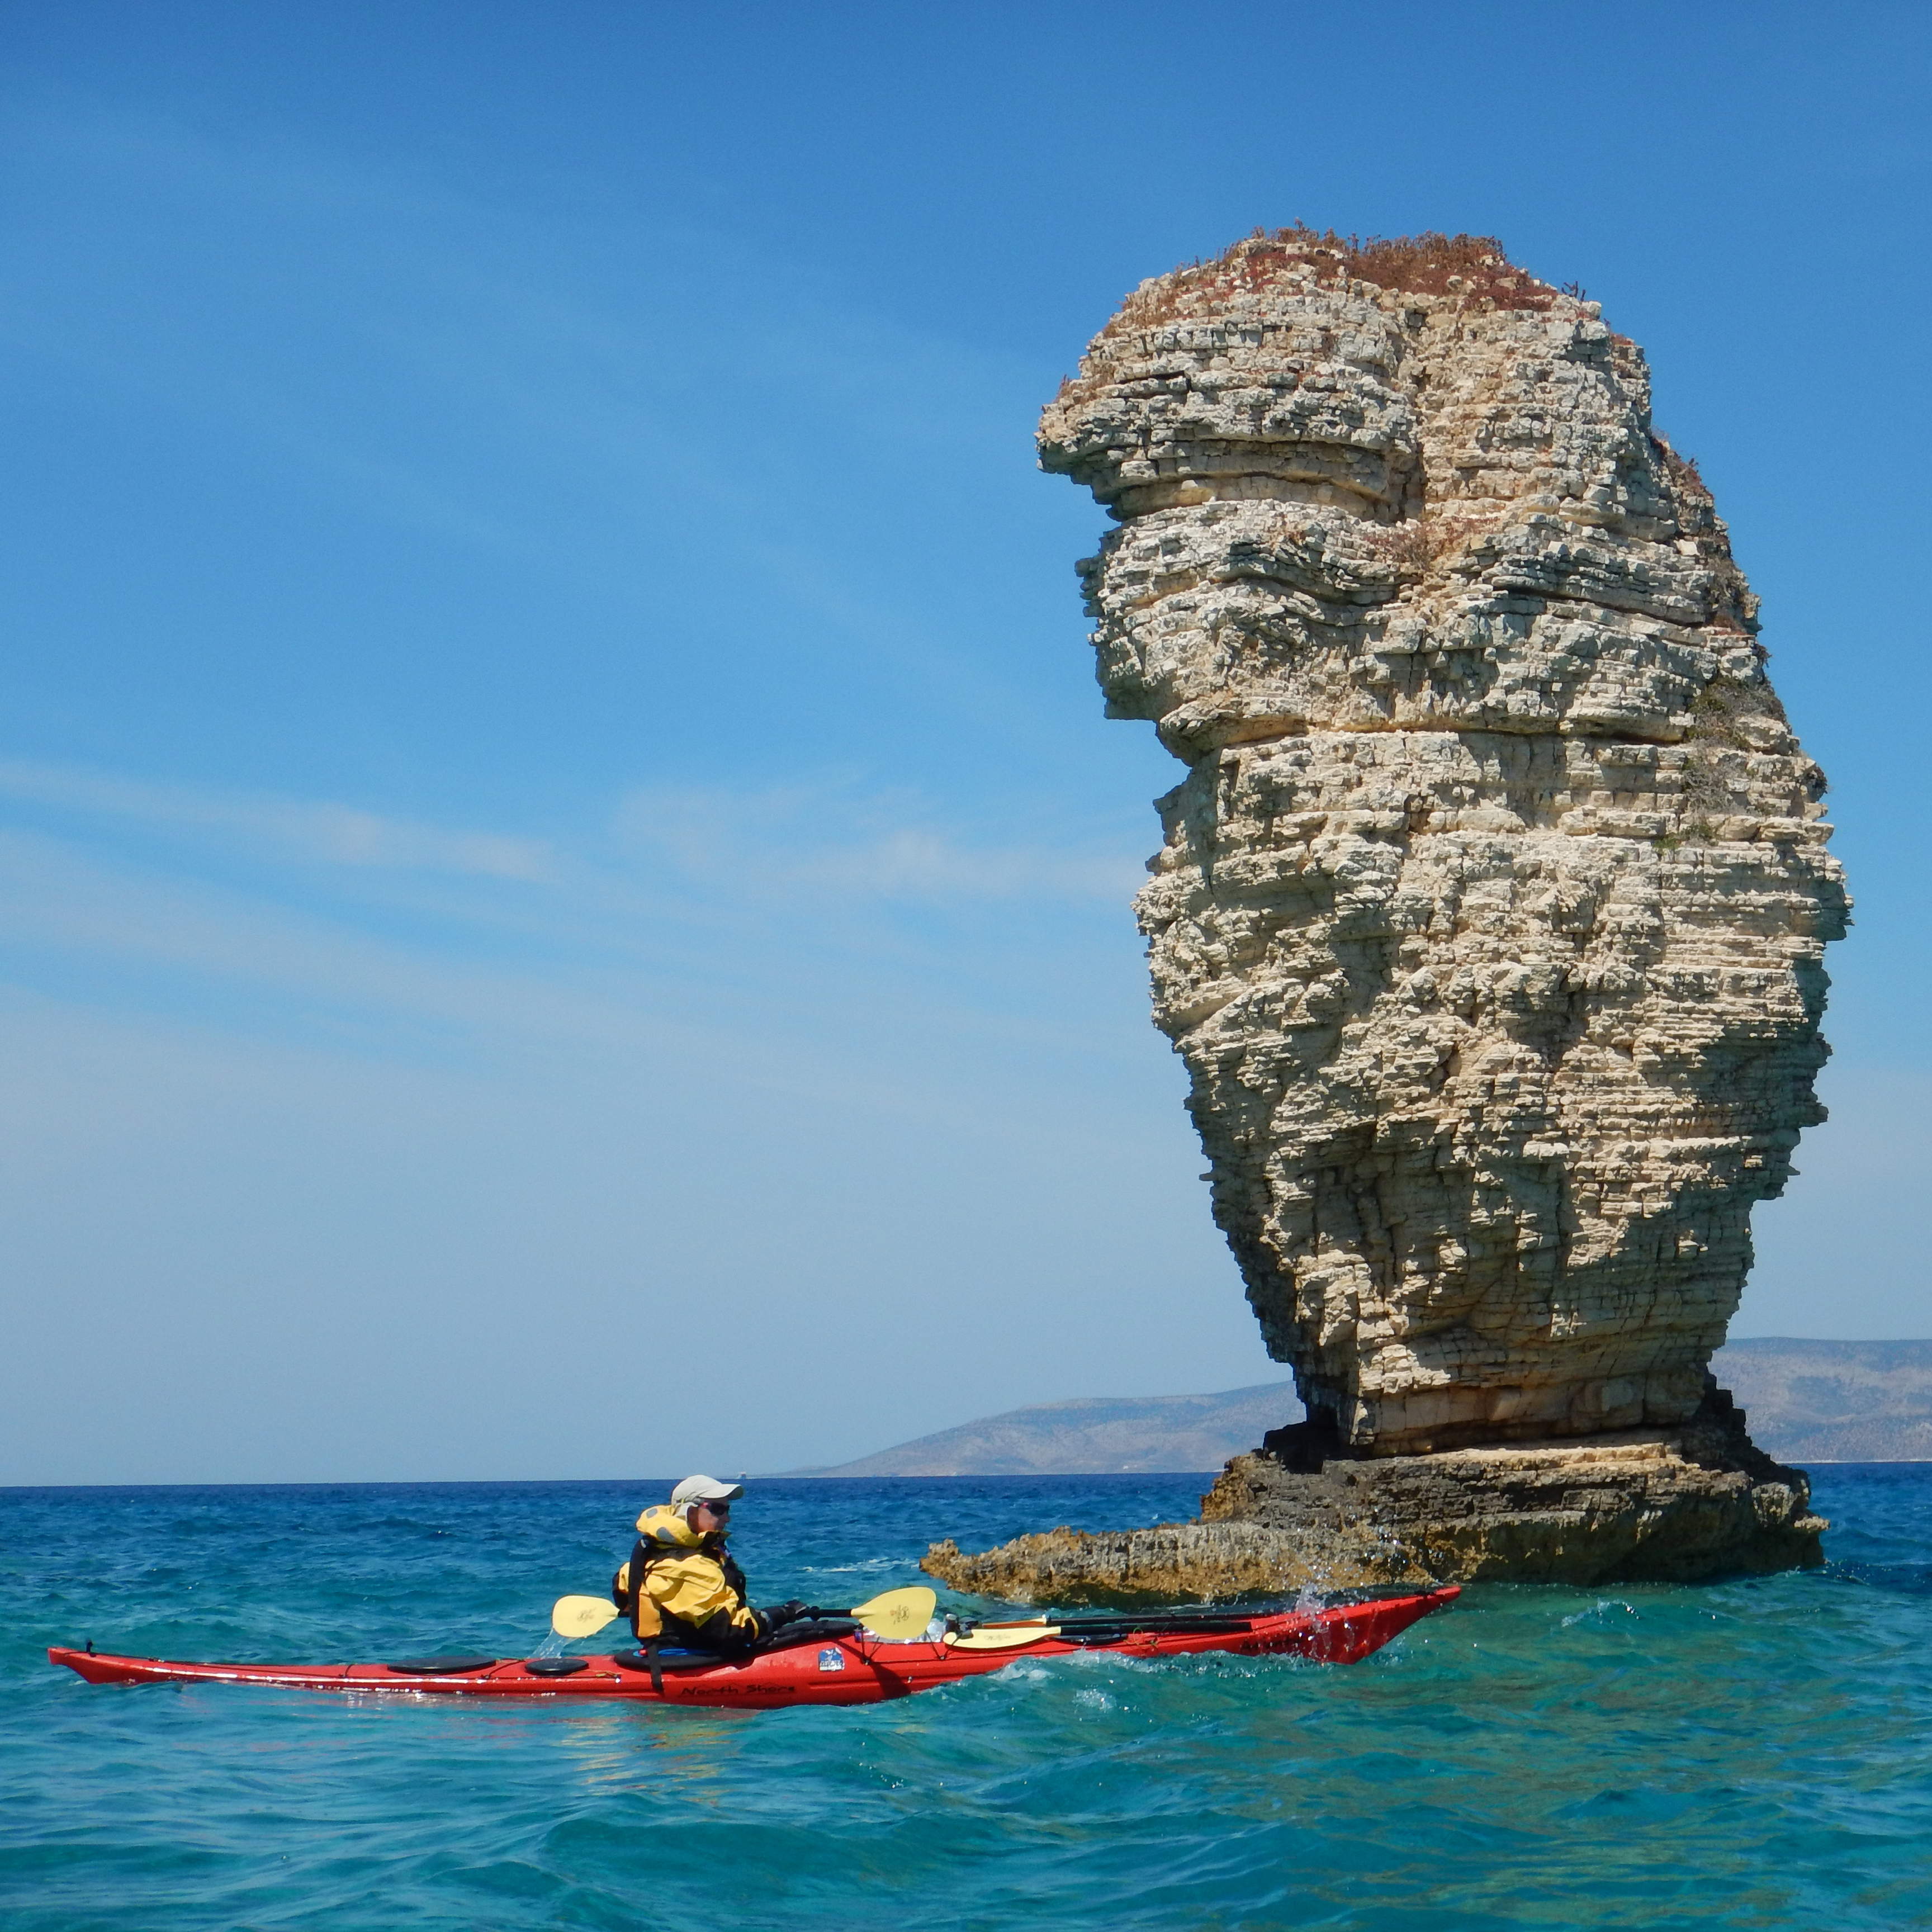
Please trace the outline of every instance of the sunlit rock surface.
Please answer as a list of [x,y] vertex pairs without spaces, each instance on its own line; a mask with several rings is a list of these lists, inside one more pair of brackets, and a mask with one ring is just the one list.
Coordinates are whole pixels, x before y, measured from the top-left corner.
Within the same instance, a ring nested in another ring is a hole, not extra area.
[[1102,332],[1042,421],[1042,464],[1089,487],[1119,522],[1082,570],[1109,716],[1150,721],[1189,774],[1160,804],[1166,838],[1136,904],[1149,945],[1156,1021],[1186,1060],[1215,1205],[1272,1354],[1292,1366],[1311,1419],[1288,1460],[1382,1458],[1699,1426],[1711,1419],[1707,1370],[1750,1265],[1750,1209],[1783,1189],[1800,1130],[1816,1120],[1825,944],[1843,933],[1846,902],[1822,816],[1822,775],[1799,747],[1768,679],[1753,598],[1698,473],[1654,431],[1645,358],[1585,301],[1535,281],[1472,237],[1350,248],[1292,230],[1143,285]]

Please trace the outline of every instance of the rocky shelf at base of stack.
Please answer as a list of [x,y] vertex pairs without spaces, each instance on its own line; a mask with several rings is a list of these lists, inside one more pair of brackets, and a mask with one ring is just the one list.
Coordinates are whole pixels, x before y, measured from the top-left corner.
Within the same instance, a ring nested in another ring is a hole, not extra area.
[[1728,1396],[1714,1389],[1687,1425],[1370,1460],[1326,1456],[1306,1424],[1272,1434],[1264,1449],[1231,1460],[1192,1522],[1099,1534],[1058,1528],[974,1554],[947,1540],[931,1546],[921,1567],[952,1588],[1016,1602],[1068,1604],[1225,1599],[1246,1594],[1485,1580],[1576,1584],[1678,1580],[1817,1565],[1826,1521],[1810,1512],[1808,1478],[1756,1449]]

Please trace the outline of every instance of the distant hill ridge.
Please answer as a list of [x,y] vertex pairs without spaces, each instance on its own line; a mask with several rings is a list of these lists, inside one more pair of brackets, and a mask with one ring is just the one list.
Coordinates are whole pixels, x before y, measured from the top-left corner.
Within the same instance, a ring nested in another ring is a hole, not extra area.
[[1713,1371],[1747,1412],[1752,1438],[1774,1456],[1800,1465],[1811,1462],[1932,1460],[1932,1340],[1852,1342],[1784,1337],[1756,1337],[1730,1342],[1713,1358]]
[[1217,1471],[1232,1454],[1257,1444],[1265,1431],[1300,1418],[1303,1409],[1288,1380],[1213,1394],[1081,1399],[1017,1409],[913,1440],[842,1466],[790,1472],[800,1474],[849,1476],[1054,1474]]
[[[1217,1472],[1231,1456],[1258,1446],[1264,1432],[1301,1417],[1292,1383],[1286,1379],[1217,1394],[1076,1400],[1019,1408],[915,1439],[840,1466],[788,1472],[803,1476],[896,1476]],[[1713,1371],[1748,1412],[1753,1438],[1772,1456],[1790,1462],[1932,1460],[1932,1340],[1852,1342],[1760,1336],[1730,1342],[1713,1358]]]

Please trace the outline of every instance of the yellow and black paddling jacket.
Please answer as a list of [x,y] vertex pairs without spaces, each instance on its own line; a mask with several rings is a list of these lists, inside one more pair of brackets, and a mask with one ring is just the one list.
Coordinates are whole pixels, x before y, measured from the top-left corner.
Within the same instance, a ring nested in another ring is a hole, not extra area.
[[704,1534],[690,1526],[682,1513],[662,1504],[647,1508],[638,1520],[638,1537],[630,1558],[613,1577],[612,1600],[628,1615],[639,1642],[726,1653],[748,1650],[770,1634],[771,1621],[748,1604],[746,1577],[718,1534]]

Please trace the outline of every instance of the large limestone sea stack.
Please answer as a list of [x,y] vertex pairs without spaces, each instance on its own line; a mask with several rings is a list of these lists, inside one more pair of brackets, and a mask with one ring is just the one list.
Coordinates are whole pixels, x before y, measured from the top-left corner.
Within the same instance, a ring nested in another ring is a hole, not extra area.
[[1310,1419],[1228,1466],[1196,1523],[1112,1538],[1057,1532],[974,1558],[940,1545],[928,1566],[959,1586],[1048,1599],[1458,1576],[1683,1576],[1817,1560],[1805,1479],[1758,1453],[1708,1372],[1750,1265],[1750,1208],[1783,1189],[1800,1130],[1816,1120],[1825,944],[1843,932],[1846,902],[1822,816],[1822,775],[1799,748],[1767,676],[1756,610],[1707,488],[1652,428],[1645,358],[1585,300],[1534,280],[1477,237],[1355,244],[1300,229],[1250,238],[1217,259],[1144,284],[1102,332],[1041,422],[1042,465],[1089,487],[1118,523],[1081,569],[1110,717],[1150,720],[1189,774],[1159,805],[1166,838],[1136,904],[1149,943],[1156,1021],[1186,1060],[1214,1202],[1271,1353],[1292,1366]]

